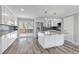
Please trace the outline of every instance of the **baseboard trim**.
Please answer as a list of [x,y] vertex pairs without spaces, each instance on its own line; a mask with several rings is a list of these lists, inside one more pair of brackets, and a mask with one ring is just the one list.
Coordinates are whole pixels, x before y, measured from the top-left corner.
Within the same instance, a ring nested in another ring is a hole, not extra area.
[[79,43],[75,42],[71,42],[74,43],[72,44],[79,45]]

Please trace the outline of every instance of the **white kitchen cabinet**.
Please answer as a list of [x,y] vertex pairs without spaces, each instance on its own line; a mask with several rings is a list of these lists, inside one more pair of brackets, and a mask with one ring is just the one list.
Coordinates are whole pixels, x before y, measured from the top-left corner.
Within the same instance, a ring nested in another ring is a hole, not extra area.
[[6,51],[8,44],[7,43],[8,41],[6,37],[6,35],[5,35],[1,37],[2,42],[1,46],[2,44],[2,51],[3,53],[5,49]]
[[13,26],[17,26],[17,18],[13,12],[6,6],[0,6],[0,10],[2,10],[0,18],[1,16],[2,18],[0,20],[1,21],[0,24],[10,25]]
[[[4,40],[3,41],[4,37],[5,36],[1,36],[0,39],[0,55],[4,50],[5,48],[3,47],[5,47],[3,42]],[[5,44],[6,44],[6,43],[5,42]]]
[[6,23],[4,24],[10,25],[11,19],[12,17],[10,13],[11,13],[8,8],[5,7],[5,12],[6,16],[4,22]]
[[2,14],[2,18],[0,23],[3,24],[5,24],[5,21],[4,21],[6,17],[7,14],[5,14],[5,7],[4,6],[0,8],[3,8],[1,9],[2,11],[1,16]]
[[62,34],[55,33],[57,34],[53,34],[49,35],[51,34],[38,33],[38,41],[39,43],[44,49],[53,47],[60,46],[64,44],[64,34],[60,33]]
[[14,16],[14,25],[17,26],[18,26],[18,24],[17,21],[18,23],[17,17],[18,16]]
[[12,43],[16,40],[17,36],[17,31],[13,31],[15,32],[12,32],[8,34],[6,34],[0,37],[0,53],[3,53]]
[[13,43],[17,37],[17,31],[10,33],[10,38],[11,36],[10,41],[11,39],[10,43]]
[[[2,14],[2,9],[0,4],[0,15]],[[0,16],[0,18],[1,19],[2,19],[2,16]],[[1,24],[1,20],[0,20],[0,21]]]
[[0,37],[0,55],[2,52],[2,37]]

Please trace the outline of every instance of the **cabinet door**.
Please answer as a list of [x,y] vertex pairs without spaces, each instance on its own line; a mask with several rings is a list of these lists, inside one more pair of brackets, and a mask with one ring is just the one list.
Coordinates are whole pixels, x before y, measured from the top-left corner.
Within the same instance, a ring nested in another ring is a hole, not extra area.
[[15,15],[14,18],[14,25],[17,26],[18,25],[17,21],[17,17]]
[[12,17],[13,17],[11,21],[12,23],[12,25],[17,26],[17,18],[14,14]]
[[1,23],[2,19],[1,21],[2,15],[2,8],[0,4],[0,25]]
[[13,16],[12,12],[5,6],[2,6],[2,24],[11,25],[11,20]]
[[12,39],[11,38],[11,34],[10,33],[6,35],[7,37],[7,45],[8,43],[7,47],[9,47],[11,44]]
[[11,33],[10,33],[2,36],[0,39],[0,53],[4,52],[16,39],[17,37],[17,32],[16,31]]
[[0,37],[0,55],[2,52],[2,37]]
[[16,31],[11,34],[13,39],[16,39],[17,37],[17,31]]
[[5,13],[5,7],[3,6],[1,6],[2,10],[2,14],[1,12],[2,16],[1,24],[6,24],[4,22],[6,14]]
[[5,24],[10,25],[11,21],[10,22],[11,17],[12,17],[8,8],[6,6],[5,8],[5,12],[7,15],[5,18]]
[[5,6],[0,7],[2,8],[2,12],[1,15],[2,13],[2,17],[1,24],[9,25],[16,26],[17,26],[17,18],[16,17],[10,9]]
[[55,43],[55,35],[50,35],[49,38],[51,39],[48,40],[51,46],[52,44],[53,46],[57,43]]
[[2,52],[4,52],[7,48],[8,44],[6,43],[8,42],[5,34],[3,37],[2,35]]

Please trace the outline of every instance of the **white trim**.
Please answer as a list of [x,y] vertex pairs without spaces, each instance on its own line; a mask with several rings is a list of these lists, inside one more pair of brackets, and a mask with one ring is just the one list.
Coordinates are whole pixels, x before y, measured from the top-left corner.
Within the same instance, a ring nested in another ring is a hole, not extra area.
[[71,42],[74,43],[72,44],[79,45],[79,43],[75,42]]
[[61,18],[66,18],[72,16],[76,15],[74,14],[79,14],[79,12],[69,15],[63,17]]

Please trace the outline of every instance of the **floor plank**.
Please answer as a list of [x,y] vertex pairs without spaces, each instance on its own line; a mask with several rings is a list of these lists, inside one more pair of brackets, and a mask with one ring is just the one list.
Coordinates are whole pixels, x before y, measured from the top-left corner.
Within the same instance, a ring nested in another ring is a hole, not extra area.
[[78,54],[79,52],[79,46],[78,45],[76,46],[73,44],[67,41],[65,41],[64,45],[57,47],[53,47],[48,49],[44,49],[40,46],[36,40],[32,40],[34,39],[29,37],[27,38],[23,38],[17,39],[6,51],[2,54]]
[[79,49],[78,49],[66,44],[63,45],[67,47],[70,49],[75,51],[79,53]]

